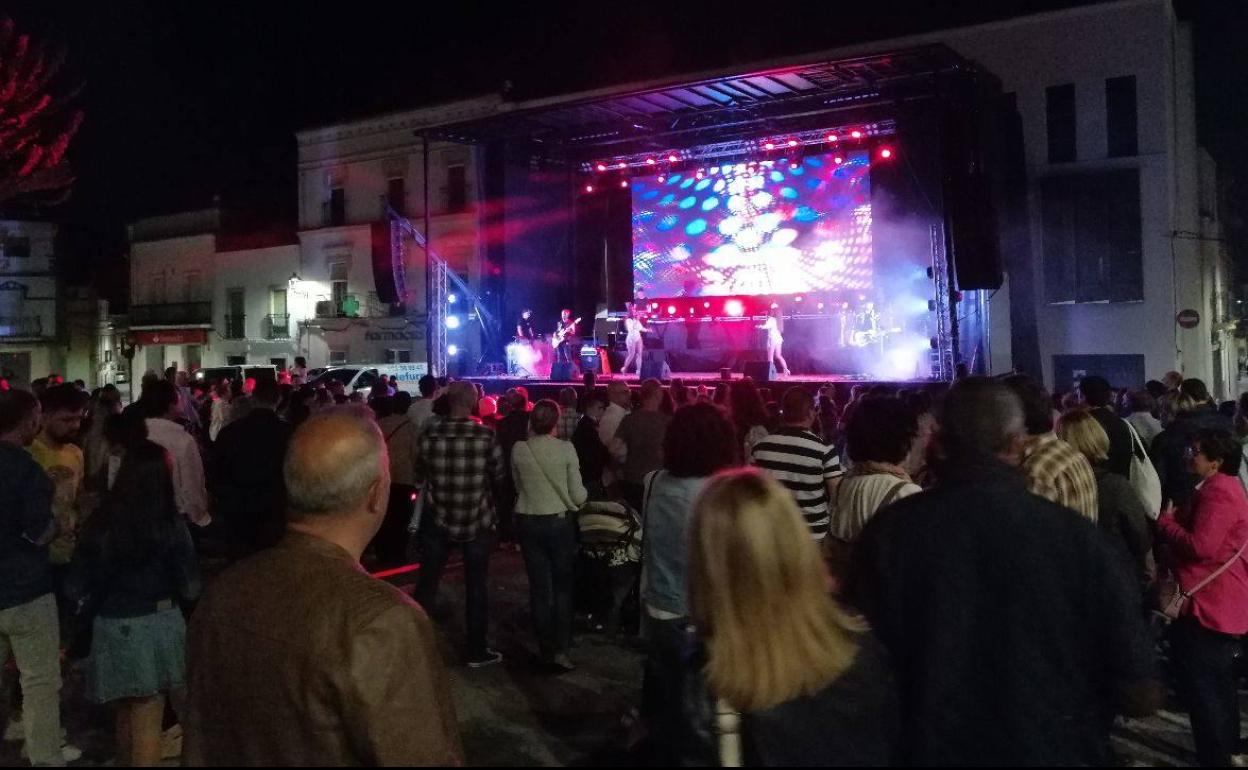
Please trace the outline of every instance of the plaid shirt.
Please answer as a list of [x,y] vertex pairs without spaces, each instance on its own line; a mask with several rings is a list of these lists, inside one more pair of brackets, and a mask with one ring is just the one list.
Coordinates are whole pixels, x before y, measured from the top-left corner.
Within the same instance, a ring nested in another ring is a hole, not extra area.
[[1097,522],[1098,514],[1097,482],[1091,465],[1085,457],[1066,442],[1051,432],[1043,435],[1031,437],[1024,452],[1023,469],[1027,476],[1028,488],[1032,493],[1069,508],[1093,522]]
[[417,466],[417,476],[427,482],[428,504],[437,525],[445,529],[450,539],[459,542],[471,541],[495,525],[496,519],[492,490],[503,474],[503,455],[493,431],[469,419],[446,418],[433,421],[420,436]]
[[563,440],[571,441],[581,417],[575,408],[564,408],[560,415],[556,431],[556,437]]

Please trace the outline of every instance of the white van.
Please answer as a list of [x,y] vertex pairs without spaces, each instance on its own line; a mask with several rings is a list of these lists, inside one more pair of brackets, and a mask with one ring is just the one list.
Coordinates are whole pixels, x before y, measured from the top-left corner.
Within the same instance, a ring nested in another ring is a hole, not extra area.
[[334,380],[342,382],[348,394],[360,392],[367,398],[380,377],[396,376],[399,388],[413,394],[418,394],[418,381],[428,370],[427,363],[417,363],[387,364],[362,364],[331,366],[309,382],[314,385],[328,382]]

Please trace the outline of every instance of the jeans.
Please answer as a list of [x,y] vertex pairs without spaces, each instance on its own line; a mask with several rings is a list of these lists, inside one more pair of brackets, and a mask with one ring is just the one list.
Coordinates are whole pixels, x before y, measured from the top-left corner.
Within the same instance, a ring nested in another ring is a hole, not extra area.
[[462,547],[465,576],[467,641],[469,660],[478,660],[487,655],[488,607],[488,568],[492,537],[489,533],[481,533],[476,539],[465,542],[451,541],[446,530],[434,524],[429,529],[425,537],[419,583],[413,598],[430,614],[434,612],[440,580],[450,551],[455,546]]
[[580,346],[570,339],[560,344],[556,349],[556,361],[559,363],[575,363],[578,356],[577,352]]
[[568,650],[571,644],[573,613],[573,590],[576,550],[576,533],[574,523],[567,514],[551,515],[522,515],[517,515],[519,539],[530,588],[531,612],[542,657],[547,660]]
[[[646,632],[646,658],[643,666],[642,700],[641,711],[649,726],[654,754],[651,761],[658,766],[672,766],[679,763],[679,736],[681,720],[681,709],[686,671],[686,653],[689,645],[687,628],[689,624],[688,618],[664,620],[647,617],[643,619]],[[641,610],[643,615],[647,612],[643,603]]]
[[1230,766],[1231,756],[1239,751],[1239,708],[1233,658],[1239,646],[1239,638],[1209,630],[1193,618],[1187,617],[1173,624],[1170,637],[1179,683],[1179,691],[1188,708],[1192,732],[1199,764],[1206,767]]
[[372,543],[376,556],[383,567],[398,567],[406,562],[409,535],[407,530],[413,511],[413,498],[416,488],[412,486],[392,483],[387,511],[382,524]]
[[61,686],[60,663],[60,635],[57,606],[54,596],[49,593],[30,602],[0,611],[0,669],[6,665],[11,654],[15,658],[23,694],[23,717],[27,748],[31,764],[38,766],[63,766],[59,695]]

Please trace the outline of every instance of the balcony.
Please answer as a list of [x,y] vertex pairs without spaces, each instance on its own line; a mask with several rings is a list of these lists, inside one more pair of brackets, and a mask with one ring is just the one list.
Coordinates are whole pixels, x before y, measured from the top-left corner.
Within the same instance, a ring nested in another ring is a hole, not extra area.
[[265,317],[264,329],[266,338],[270,340],[290,339],[290,316],[287,314],[272,314]]
[[228,339],[245,339],[245,320],[246,316],[242,314],[237,315],[226,315],[224,329],[222,333],[223,338]]
[[43,336],[42,329],[42,319],[38,316],[0,316],[0,338],[35,338]]
[[171,303],[140,305],[133,305],[130,310],[130,322],[132,326],[161,326],[194,325],[210,326],[212,322],[212,311],[211,302],[188,302],[186,303]]

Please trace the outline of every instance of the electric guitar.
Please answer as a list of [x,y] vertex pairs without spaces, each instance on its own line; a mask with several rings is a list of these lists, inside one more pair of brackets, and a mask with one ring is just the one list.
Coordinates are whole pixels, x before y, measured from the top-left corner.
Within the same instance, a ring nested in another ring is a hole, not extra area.
[[583,318],[579,317],[570,323],[556,330],[552,338],[552,346],[558,348],[567,338],[573,329],[577,327],[581,322]]

